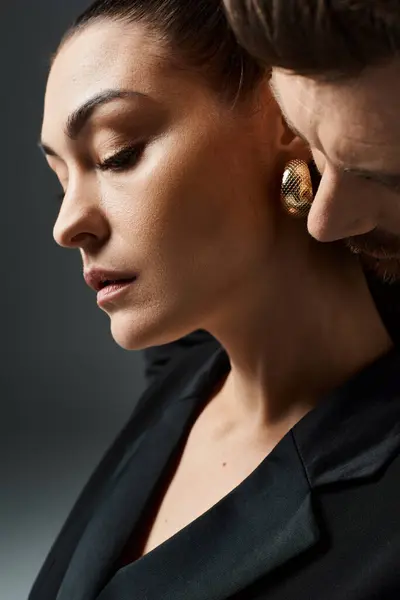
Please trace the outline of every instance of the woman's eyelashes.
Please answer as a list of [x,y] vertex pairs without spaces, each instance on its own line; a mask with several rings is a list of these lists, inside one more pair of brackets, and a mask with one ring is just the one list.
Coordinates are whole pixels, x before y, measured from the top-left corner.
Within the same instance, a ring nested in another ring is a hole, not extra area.
[[[135,166],[139,161],[145,148],[146,143],[141,143],[125,147],[106,159],[96,164],[96,168],[103,172],[124,172]],[[62,191],[56,195],[57,202],[62,203],[65,197],[66,192]]]
[[120,150],[111,156],[100,162],[96,166],[101,171],[109,171],[120,172],[125,171],[135,166],[140,159],[145,147],[145,143],[139,143],[141,144],[130,145]]

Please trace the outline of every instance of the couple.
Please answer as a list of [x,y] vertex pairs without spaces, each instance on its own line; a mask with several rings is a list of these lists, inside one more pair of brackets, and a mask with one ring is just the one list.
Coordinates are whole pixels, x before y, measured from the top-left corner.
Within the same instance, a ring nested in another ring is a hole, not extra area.
[[[340,4],[340,14],[320,2],[226,2],[225,10],[218,0],[103,0],[94,3],[65,35],[54,59],[47,84],[41,145],[65,192],[53,234],[60,245],[81,251],[86,282],[97,291],[97,305],[109,315],[114,340],[128,350],[163,346],[170,357],[176,344],[185,349],[163,365],[82,493],[54,545],[31,592],[30,600],[295,600],[396,599],[400,591],[400,357],[395,342],[397,319],[391,319],[391,287],[384,282],[399,278],[400,197],[396,184],[398,161],[396,110],[400,83],[392,75],[400,70],[395,47],[400,21],[393,2]],[[188,349],[185,336],[200,329],[210,334]],[[306,204],[308,219],[297,217]],[[320,173],[317,183],[312,160]]]

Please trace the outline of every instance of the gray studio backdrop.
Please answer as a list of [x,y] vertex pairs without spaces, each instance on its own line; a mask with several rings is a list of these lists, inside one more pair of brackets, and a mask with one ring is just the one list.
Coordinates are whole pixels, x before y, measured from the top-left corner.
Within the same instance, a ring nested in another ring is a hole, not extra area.
[[142,358],[139,354],[125,352],[114,343],[110,335],[108,318],[96,306],[94,293],[84,285],[78,253],[57,248],[52,238],[52,227],[57,211],[56,195],[59,189],[36,146],[39,135],[48,59],[64,29],[75,15],[89,4],[82,0],[0,0],[0,91],[1,275],[1,325],[0,508],[0,600],[25,600],[33,580],[48,550],[86,479],[108,445],[125,422],[144,386]]

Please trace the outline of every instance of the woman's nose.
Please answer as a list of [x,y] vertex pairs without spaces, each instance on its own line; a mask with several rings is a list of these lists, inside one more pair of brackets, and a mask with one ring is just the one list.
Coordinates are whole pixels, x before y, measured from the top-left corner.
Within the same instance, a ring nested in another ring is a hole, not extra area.
[[68,248],[78,248],[85,249],[89,246],[101,245],[109,237],[110,231],[109,224],[103,211],[96,201],[84,199],[75,192],[69,194],[65,197],[53,230],[53,236],[55,240],[60,246]]

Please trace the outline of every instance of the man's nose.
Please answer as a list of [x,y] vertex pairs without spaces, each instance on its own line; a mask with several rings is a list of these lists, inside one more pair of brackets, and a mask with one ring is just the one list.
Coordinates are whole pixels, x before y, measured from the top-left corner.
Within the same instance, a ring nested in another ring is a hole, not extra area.
[[366,183],[354,181],[354,177],[343,174],[324,172],[308,216],[308,232],[317,240],[323,242],[331,242],[337,240],[367,233],[374,229],[378,224],[376,220],[376,199],[374,194],[368,192]]
[[109,237],[110,231],[108,221],[103,211],[96,200],[88,194],[84,194],[76,190],[67,193],[62,204],[58,217],[53,230],[53,236],[56,242],[62,247],[87,249],[88,246],[93,246],[101,244]]

